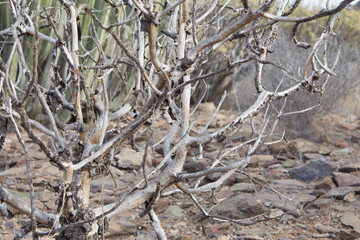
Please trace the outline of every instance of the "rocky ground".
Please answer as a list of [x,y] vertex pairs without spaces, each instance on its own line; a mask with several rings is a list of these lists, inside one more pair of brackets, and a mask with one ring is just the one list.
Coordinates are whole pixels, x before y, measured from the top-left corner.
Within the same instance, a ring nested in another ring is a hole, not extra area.
[[[206,193],[196,196],[200,204],[211,214],[236,219],[247,219],[241,223],[222,222],[206,218],[187,196],[179,194],[161,198],[156,205],[155,210],[169,239],[223,239],[291,239],[295,240],[306,239],[360,239],[360,167],[359,158],[360,120],[354,116],[329,114],[317,120],[313,125],[311,141],[301,138],[281,142],[271,146],[261,148],[258,154],[252,157],[247,168],[234,174],[224,186],[213,193]],[[99,206],[115,201],[141,179],[140,166],[143,154],[131,149],[130,144],[121,152],[121,161],[126,172],[112,168],[112,176],[97,177],[91,184],[91,206]],[[8,134],[5,145],[0,157],[0,184],[17,196],[29,202],[25,161],[21,148],[13,134]],[[27,140],[31,157],[36,197],[36,206],[44,211],[51,212],[56,209],[55,201],[58,196],[47,189],[46,184],[56,185],[61,179],[62,173],[47,162],[45,156],[31,141]],[[147,216],[139,219],[138,215],[144,209],[135,209],[114,218],[109,224],[109,232],[105,235],[107,239],[157,239]],[[11,239],[19,228],[27,224],[25,216],[15,211],[13,218],[0,217],[0,239]],[[184,169],[189,172],[206,168],[217,155],[219,146],[213,145],[206,148],[202,159],[198,159],[191,153]],[[220,112],[212,125],[221,126],[232,113],[228,112]],[[162,159],[157,154],[148,164],[149,169]],[[212,174],[203,181],[210,182],[219,178],[220,174]],[[235,160],[234,156],[230,155],[224,160],[230,163]],[[232,144],[237,144],[243,140],[240,136]],[[136,139],[140,145],[144,139],[140,136]],[[247,227],[243,225],[250,222],[255,222]],[[250,133],[244,130],[243,135]],[[268,218],[272,220],[261,221]]]

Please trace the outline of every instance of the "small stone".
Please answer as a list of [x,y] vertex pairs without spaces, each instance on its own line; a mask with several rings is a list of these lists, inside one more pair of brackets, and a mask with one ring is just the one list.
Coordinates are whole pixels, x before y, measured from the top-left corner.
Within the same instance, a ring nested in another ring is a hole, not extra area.
[[355,229],[360,229],[360,219],[352,212],[345,212],[340,219],[340,222],[344,225],[349,226]]
[[281,216],[285,213],[280,209],[275,209],[271,211],[269,215],[269,218],[276,218]]
[[182,207],[180,208],[186,209],[195,205],[194,204],[193,202],[188,200],[189,201],[186,201],[182,202],[180,206]]
[[162,213],[162,216],[175,220],[183,220],[185,217],[185,213],[183,209],[180,206],[174,205],[170,206]]
[[292,199],[300,203],[301,204],[306,204],[314,201],[317,198],[314,196],[309,194],[299,193],[298,194],[294,194],[292,197]]
[[353,192],[351,192],[345,196],[344,199],[346,201],[349,203],[352,203],[356,201],[357,200],[355,196],[355,193]]
[[340,172],[348,173],[355,172],[360,172],[360,164],[352,164],[354,165],[349,165],[344,167],[340,167],[338,170]]
[[340,187],[338,188],[329,190],[327,194],[324,195],[327,197],[331,197],[342,200],[346,195],[354,191],[353,190],[353,189],[349,187]]
[[342,240],[354,240],[360,238],[360,230],[354,229],[350,231],[348,230],[341,229],[339,233],[339,238]]
[[298,236],[291,239],[293,240],[308,240],[309,238],[309,236],[304,235],[300,235],[302,236]]
[[355,151],[353,148],[342,148],[344,149],[335,150],[330,153],[332,154],[336,154],[334,155],[343,154],[350,154]]
[[296,139],[288,141],[288,143],[282,142],[269,146],[269,150],[273,155],[284,154],[288,153],[293,156],[299,157],[305,154],[306,153],[316,153],[320,154],[325,155],[329,154],[331,152],[331,148],[327,146],[319,144],[304,139],[298,138],[300,139]]
[[124,172],[115,167],[111,166],[109,166],[109,169],[111,173],[114,177],[115,178],[122,178],[124,174]]
[[350,204],[350,206],[352,209],[356,209],[358,211],[357,209],[360,209],[360,201],[358,200],[353,202]]
[[223,235],[218,238],[220,240],[230,240],[230,237],[226,235]]
[[273,204],[270,202],[264,202],[264,206],[269,207]]
[[204,170],[208,167],[208,160],[205,158],[200,159],[196,159],[194,156],[193,158],[187,159],[185,164],[184,165],[184,170],[188,172],[188,173],[192,173],[197,172]]
[[242,219],[258,215],[266,212],[269,210],[260,202],[262,201],[254,201],[254,200],[251,194],[248,194],[244,193],[225,200],[221,203],[215,207],[213,209],[211,212],[219,215],[231,218],[237,218]]
[[222,175],[221,173],[217,172],[215,173],[214,173],[207,175],[206,179],[211,182],[214,182],[218,180]]
[[316,189],[321,189],[328,190],[336,188],[336,186],[334,182],[333,181],[331,176],[328,176],[326,177],[322,180],[318,182],[315,186]]
[[284,161],[283,160],[282,165],[286,168],[293,168],[299,165],[299,161],[298,160],[294,160],[288,159]]
[[308,160],[316,160],[323,159],[324,157],[323,155],[316,153],[305,153],[304,156],[305,159]]
[[280,161],[272,161],[274,162],[270,162],[265,166],[263,167],[269,168],[270,170],[277,169],[275,170],[279,171],[279,169],[283,169],[283,166]]
[[114,237],[118,237],[119,235],[128,234],[136,234],[140,226],[137,226],[139,225],[133,223],[126,220],[120,219],[122,220],[114,221],[110,221],[109,224],[109,229],[107,234],[106,232],[106,237],[110,237],[110,238]]
[[279,195],[275,193],[269,192],[260,191],[255,193],[253,199],[259,200],[264,203],[267,204],[266,206],[270,205],[272,207],[281,209],[286,212],[293,211],[299,208],[299,204],[293,201],[290,201],[286,198]]
[[255,237],[264,236],[269,236],[273,234],[275,230],[274,228],[267,226],[263,224],[264,225],[258,226],[254,226],[251,228],[245,228],[241,231],[241,235],[245,235],[245,237],[239,239],[259,239],[264,239],[262,238],[257,238]]
[[352,188],[355,193],[355,194],[360,195],[360,187],[352,187]]
[[323,195],[327,193],[327,191],[323,189],[316,189],[308,194],[318,197]]
[[162,198],[164,199],[160,199],[155,203],[154,210],[156,213],[160,213],[164,211],[166,211],[164,210],[168,207],[169,203],[169,201],[170,200],[166,199]]
[[266,178],[263,176],[259,174],[253,172],[249,172],[251,173],[248,173],[251,179],[254,179],[258,182],[264,183],[267,182]]
[[242,236],[238,239],[245,240],[263,240],[263,238],[253,235],[248,235],[246,236]]
[[299,218],[300,217],[302,213],[300,209],[295,209],[287,212],[289,216],[290,215],[294,217],[297,218]]
[[223,222],[225,223],[214,224],[212,225],[212,229],[222,230],[226,230],[230,228],[229,227],[231,226],[231,223],[227,222]]
[[229,198],[234,195],[234,192],[228,189],[228,188],[224,188],[222,189],[218,192],[215,193],[216,198],[220,200]]
[[339,231],[339,229],[329,226],[321,224],[317,224],[314,226],[316,230],[320,233],[326,233],[337,234]]
[[255,192],[255,185],[251,183],[238,183],[236,184],[231,187],[230,188],[231,191],[236,192],[240,191],[241,192],[245,192],[250,193]]
[[337,124],[336,125],[336,126],[342,129],[349,131],[353,131],[357,129],[357,125],[352,123],[339,123]]
[[282,223],[286,223],[295,218],[293,217],[295,216],[288,214],[287,214],[283,216],[281,220]]
[[262,167],[266,166],[269,162],[273,162],[274,161],[274,157],[271,155],[252,155],[249,162],[250,163],[246,166],[252,168],[258,167]]
[[334,178],[336,183],[338,186],[339,187],[359,186],[360,186],[360,178],[350,174],[346,173],[336,172],[337,173],[333,173]]
[[143,159],[143,152],[138,152],[132,149],[128,148],[123,148],[121,151],[121,153],[117,155],[118,159],[118,166],[125,169],[133,169],[137,170],[141,169],[141,167]]
[[249,177],[244,174],[238,173],[240,174],[235,174],[235,177],[234,182],[237,183],[250,183],[250,181]]
[[303,182],[292,179],[281,179],[277,180],[273,180],[271,184],[270,185],[271,188],[280,189],[286,189],[297,190],[306,189],[307,185],[308,184],[303,183]]
[[290,176],[295,179],[305,181],[311,181],[315,179],[320,179],[324,177],[329,175],[336,170],[336,167],[324,160],[313,160],[315,161],[311,161],[308,163],[298,167],[290,169],[289,172]]
[[335,211],[343,213],[346,212],[350,212],[354,209],[350,208],[350,206],[342,204],[339,204],[335,205],[335,204],[331,206],[331,209],[335,210]]
[[327,208],[331,206],[333,202],[333,200],[328,198],[323,198],[315,200],[312,204],[312,206],[318,209],[322,209]]

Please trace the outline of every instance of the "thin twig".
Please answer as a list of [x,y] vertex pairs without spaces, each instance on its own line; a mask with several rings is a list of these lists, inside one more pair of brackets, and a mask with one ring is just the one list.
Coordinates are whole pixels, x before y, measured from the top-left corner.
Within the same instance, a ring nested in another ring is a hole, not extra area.
[[16,122],[12,116],[11,112],[10,111],[9,117],[11,121],[13,124],[17,138],[22,147],[23,147],[25,154],[26,167],[28,179],[29,189],[30,198],[31,216],[31,223],[32,229],[33,239],[38,239],[36,234],[37,224],[35,213],[35,196],[33,184],[31,168],[30,163],[30,158],[28,149],[24,141],[21,136],[21,134],[17,125]]

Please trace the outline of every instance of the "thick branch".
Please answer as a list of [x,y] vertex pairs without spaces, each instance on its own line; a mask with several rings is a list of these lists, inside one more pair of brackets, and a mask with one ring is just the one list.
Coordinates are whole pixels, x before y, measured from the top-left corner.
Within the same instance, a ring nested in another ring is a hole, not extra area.
[[[30,217],[31,215],[31,207],[27,204],[21,199],[17,197],[12,194],[7,190],[0,185],[0,200],[4,202],[18,210]],[[56,216],[51,214],[48,214],[38,209],[35,209],[34,213],[36,220],[40,223],[42,223],[50,227],[55,225],[56,221]]]

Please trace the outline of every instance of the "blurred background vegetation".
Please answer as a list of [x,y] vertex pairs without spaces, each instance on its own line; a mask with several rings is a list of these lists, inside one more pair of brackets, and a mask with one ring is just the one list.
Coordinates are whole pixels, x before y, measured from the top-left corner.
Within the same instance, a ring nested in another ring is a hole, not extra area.
[[[290,137],[302,137],[315,139],[319,136],[313,136],[311,124],[313,120],[328,112],[335,111],[339,113],[348,113],[360,115],[360,109],[359,105],[360,95],[359,79],[360,73],[360,24],[360,3],[343,12],[334,29],[334,35],[327,43],[327,54],[330,60],[335,60],[338,51],[340,51],[340,58],[335,70],[336,76],[331,76],[320,107],[305,113],[292,115],[282,118],[285,128],[292,132]],[[245,110],[256,98],[256,90],[254,85],[255,63],[250,62],[220,76],[208,80],[209,90],[204,100],[219,103],[224,90],[228,91],[224,106],[228,109]],[[296,72],[300,74],[311,49],[297,48],[290,38],[294,23],[280,23],[277,42],[268,54],[268,59]],[[321,34],[327,18],[318,21],[301,24],[296,35],[298,41],[313,44]],[[319,97],[305,92],[289,97],[284,111],[298,111],[317,104]],[[283,73],[276,68],[265,66],[264,71],[263,84],[270,89],[275,89],[282,80]],[[211,71],[220,67],[224,67],[226,63],[224,56],[219,53],[211,56],[208,69],[202,71]],[[246,43],[239,41],[228,44],[226,54],[233,56],[241,56],[246,57],[248,53],[241,51],[241,45]],[[301,6],[295,11],[294,16],[309,16],[320,10]],[[294,84],[294,82],[284,80],[281,85],[285,87]]]

